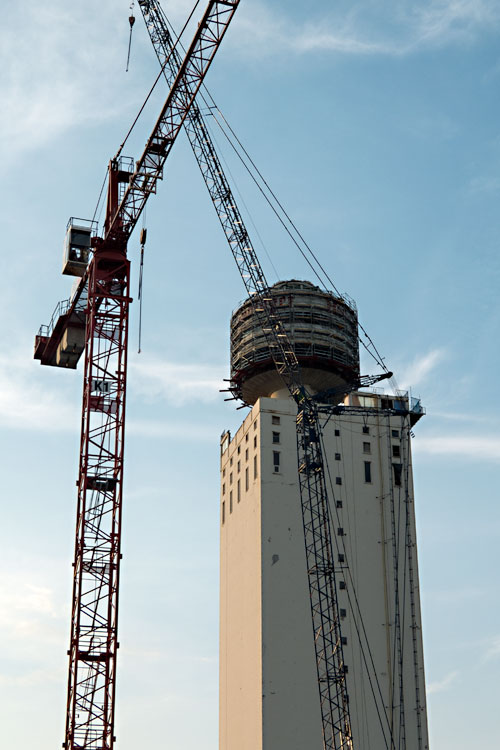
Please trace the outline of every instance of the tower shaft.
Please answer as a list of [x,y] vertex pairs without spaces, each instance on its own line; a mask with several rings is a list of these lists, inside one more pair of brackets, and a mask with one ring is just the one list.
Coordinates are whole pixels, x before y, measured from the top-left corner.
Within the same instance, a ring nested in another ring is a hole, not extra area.
[[[304,750],[323,750],[322,719],[318,698],[317,655],[310,637],[310,606],[320,606],[309,591],[310,561],[305,553],[296,458],[296,406],[291,399],[260,397],[234,437],[224,434],[221,445],[221,585],[220,750]],[[412,406],[405,395],[397,398],[364,393],[352,393],[338,407],[318,406],[334,553],[335,576],[345,683],[349,704],[353,747],[369,747],[373,750],[426,750],[428,744],[410,440],[410,428],[423,412],[419,404]],[[305,536],[314,544],[315,534]]]

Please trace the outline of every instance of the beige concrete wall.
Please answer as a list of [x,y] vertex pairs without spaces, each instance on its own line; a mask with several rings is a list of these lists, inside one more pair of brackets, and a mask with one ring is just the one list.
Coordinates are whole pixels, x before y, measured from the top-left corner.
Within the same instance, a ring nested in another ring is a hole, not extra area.
[[[321,750],[322,742],[296,463],[295,406],[289,399],[260,399],[223,456],[227,482],[230,457],[244,459],[246,434],[250,434],[250,448],[257,434],[259,474],[233,513],[228,515],[228,485],[225,486],[226,518],[221,530],[221,750],[259,749],[266,750]],[[403,474],[401,487],[395,486],[393,465],[410,452],[407,422],[381,413],[368,417],[351,412],[330,419],[325,429],[325,449],[333,487],[330,496],[337,561],[337,580],[347,587],[338,590],[343,635],[348,639],[344,651],[355,749],[385,750],[391,730],[398,746],[400,734],[405,736],[407,750],[423,750],[428,746],[415,536],[411,463],[407,478]],[[274,472],[273,451],[280,452],[280,472]],[[366,483],[364,461],[370,461],[371,481]],[[395,602],[397,589],[399,593],[399,638]],[[421,698],[418,726],[416,696],[417,688]],[[412,592],[409,577],[410,562],[415,576]],[[412,541],[410,561],[406,542],[408,534]],[[373,698],[368,671],[376,694]],[[273,433],[278,433],[278,442],[273,442]]]
[[[254,455],[257,457],[258,476],[260,477],[260,439],[257,428],[253,429],[254,415],[250,414],[221,458],[221,591],[220,650],[220,750],[262,750],[262,642],[261,623],[262,619],[261,540],[261,511],[257,480],[253,478]],[[249,489],[246,489],[246,470],[249,474]],[[238,481],[240,488],[238,501]]]

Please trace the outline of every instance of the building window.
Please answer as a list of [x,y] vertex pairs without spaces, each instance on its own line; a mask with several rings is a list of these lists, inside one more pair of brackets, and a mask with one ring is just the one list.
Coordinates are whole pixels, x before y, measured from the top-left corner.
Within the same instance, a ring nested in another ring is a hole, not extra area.
[[335,460],[341,460],[341,454],[339,453],[335,453]]
[[401,486],[402,466],[401,464],[393,464],[394,480],[394,484],[397,486]]
[[279,472],[280,470],[280,452],[276,451],[273,451],[273,458],[274,472]]
[[341,636],[341,641],[342,645],[347,645],[347,637],[345,636]]
[[365,482],[370,484],[372,480],[371,475],[371,462],[366,461],[365,463],[364,461],[364,470]]
[[392,455],[393,457],[397,457],[399,458],[401,454],[400,453],[400,446],[398,445],[392,445]]
[[366,453],[370,454],[371,452],[371,446],[370,442],[363,442],[363,452]]
[[229,496],[229,508],[231,514],[233,511],[233,493],[234,492],[230,491]]
[[254,441],[253,443],[255,449],[257,446],[257,436],[254,436]]
[[336,502],[336,506],[337,508],[341,508],[343,507],[342,500],[337,500]]
[[246,449],[245,454],[245,460],[248,461],[249,454],[248,449]]
[[233,459],[231,456],[230,461],[230,466],[234,465],[233,464]]
[[341,485],[342,483],[342,478],[340,477],[336,477],[336,485]]
[[344,590],[346,589],[346,585],[345,581],[341,580],[339,583],[339,588],[340,590]]
[[231,471],[229,479],[230,480],[230,484],[232,484],[233,480],[233,474]]
[[344,531],[342,527],[339,527],[337,532],[338,534],[338,536],[344,536]]
[[339,437],[340,435],[340,431],[339,429],[335,429],[334,433],[336,437]]
[[256,430],[257,428],[257,419],[256,419],[253,424],[253,429]]
[[245,491],[248,491],[249,487],[249,471],[248,466],[245,470]]
[[249,437],[248,432],[245,436],[245,441],[247,442],[249,441]]
[[225,522],[225,501],[223,501],[222,504],[222,524],[226,523]]
[[381,408],[384,409],[393,409],[393,401],[390,399],[386,399],[382,398],[381,401]]
[[366,425],[364,425],[362,429],[363,434],[370,434],[370,430],[368,426]]
[[257,456],[254,456],[253,462],[254,468],[254,479],[256,479],[258,475],[257,470]]
[[241,450],[241,446],[238,446],[237,451],[238,455],[240,454]]
[[393,438],[399,438],[399,430],[397,430],[393,429],[391,432]]
[[225,482],[222,486],[222,494],[225,495],[226,489]]
[[273,415],[272,418],[272,424],[276,425],[280,424],[280,417],[278,416]]
[[225,478],[226,474],[226,470],[224,467],[223,472],[223,478]]
[[272,440],[273,444],[279,444],[280,442],[280,433],[278,432],[273,431],[272,436]]
[[241,499],[241,490],[240,481],[238,478],[237,485],[237,502],[239,503]]
[[346,609],[340,608],[339,613],[341,618],[345,618],[347,613],[346,614]]
[[345,558],[344,554],[339,554],[338,557],[338,561],[339,563],[343,563],[345,562]]
[[239,460],[237,463],[237,472],[240,473],[241,466],[241,462]]

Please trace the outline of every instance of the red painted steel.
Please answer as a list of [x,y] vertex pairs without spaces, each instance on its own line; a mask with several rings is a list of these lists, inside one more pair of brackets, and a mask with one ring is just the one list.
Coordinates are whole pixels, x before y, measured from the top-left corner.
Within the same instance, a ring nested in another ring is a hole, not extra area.
[[105,750],[113,747],[114,706],[117,641],[118,590],[119,580],[125,411],[129,287],[129,262],[122,251],[102,248],[95,253],[88,270],[88,286],[87,322],[76,536],[66,731],[64,747]]
[[[148,198],[155,190],[166,159],[240,0],[210,0],[157,122],[133,173],[123,172],[118,157],[110,161],[108,197],[104,239],[93,238],[94,254],[73,298],[65,310],[66,319],[82,308],[87,289],[84,378],[74,575],[65,742],[65,750],[112,750],[115,742],[114,720],[118,609],[124,446],[129,290],[129,262],[126,256],[128,239]],[[42,360],[48,347],[54,348],[60,339],[51,333],[37,341],[36,355]],[[52,357],[46,364],[56,364]]]

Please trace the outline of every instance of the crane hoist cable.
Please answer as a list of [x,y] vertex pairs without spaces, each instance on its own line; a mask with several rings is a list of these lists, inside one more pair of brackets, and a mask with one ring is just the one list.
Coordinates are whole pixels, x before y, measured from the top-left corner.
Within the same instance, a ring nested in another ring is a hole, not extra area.
[[128,19],[130,28],[127,57],[126,72],[128,72],[129,66],[131,48],[132,36],[133,27],[135,23],[135,17],[133,13],[134,9],[134,1],[132,0],[130,7],[130,14]]
[[[163,69],[169,62],[169,58],[167,58],[164,63],[163,67],[159,72],[134,120],[114,157],[116,161],[119,157],[123,149],[140,117],[155,88],[164,72]],[[170,52],[171,55],[175,53],[177,45],[180,44],[180,40],[191,20],[201,0],[197,0],[194,7],[191,12],[182,29],[175,41]]]
[[143,223],[140,235],[140,262],[139,275],[138,290],[139,312],[138,344],[138,353],[141,353],[142,322],[143,289],[144,252],[144,250],[147,237],[147,230]]
[[[216,115],[213,115],[223,134],[263,196],[296,247],[315,275],[322,286],[327,287],[326,280],[338,296],[342,296],[340,292],[312,249],[303,236],[274,192],[227,120],[214,102],[214,109],[220,116],[251,165],[262,182],[257,179]],[[362,324],[358,320],[358,327],[368,341],[368,345],[359,335],[358,338],[361,344],[380,367],[386,372],[389,372],[383,358],[378,351],[373,341]],[[325,277],[323,279],[317,269],[318,267]],[[311,256],[312,261],[307,257],[306,252]]]

